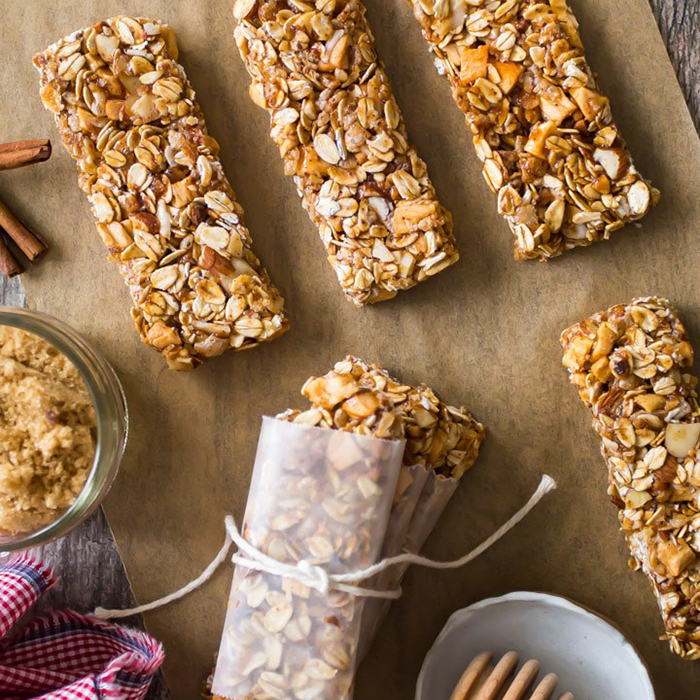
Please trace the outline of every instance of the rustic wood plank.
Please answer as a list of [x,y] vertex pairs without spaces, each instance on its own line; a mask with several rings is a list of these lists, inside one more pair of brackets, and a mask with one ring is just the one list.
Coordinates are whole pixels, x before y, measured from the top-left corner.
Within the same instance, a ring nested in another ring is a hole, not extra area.
[[[43,604],[48,607],[70,607],[83,612],[91,610],[100,605],[113,608],[134,606],[134,600],[109,527],[101,510],[64,539],[41,548],[38,553],[45,557],[62,578]],[[700,72],[700,0],[649,0],[655,15],[695,123],[700,133],[700,82],[696,79]],[[19,278],[8,281],[0,278],[0,305],[23,306],[25,301]],[[148,696],[149,700],[168,700],[169,694],[161,676],[154,683]],[[132,625],[142,627],[140,619],[128,620]]]
[[0,274],[0,305],[9,306],[25,306],[25,298],[21,283],[20,278],[16,277],[9,280]]
[[700,133],[700,81],[696,78],[700,73],[700,0],[649,0],[674,66],[697,129]]

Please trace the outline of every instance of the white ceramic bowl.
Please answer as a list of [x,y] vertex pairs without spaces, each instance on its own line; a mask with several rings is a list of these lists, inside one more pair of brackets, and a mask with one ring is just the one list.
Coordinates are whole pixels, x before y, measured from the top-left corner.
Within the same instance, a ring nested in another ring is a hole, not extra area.
[[467,665],[479,653],[492,650],[497,657],[510,650],[518,651],[522,663],[531,657],[541,662],[540,678],[550,672],[557,674],[560,680],[557,690],[561,693],[569,691],[579,700],[654,700],[655,694],[646,666],[634,648],[618,630],[602,618],[564,598],[540,593],[516,592],[501,597],[484,600],[453,614],[426,657],[417,683],[416,700],[448,700]]

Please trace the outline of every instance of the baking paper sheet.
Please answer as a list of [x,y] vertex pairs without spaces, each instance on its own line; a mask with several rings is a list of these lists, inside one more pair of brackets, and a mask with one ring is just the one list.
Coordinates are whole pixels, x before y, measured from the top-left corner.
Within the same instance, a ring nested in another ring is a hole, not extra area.
[[[198,94],[212,134],[222,143],[222,161],[245,211],[257,250],[286,298],[293,329],[282,338],[246,353],[230,353],[189,374],[169,373],[160,357],[140,343],[129,316],[127,294],[115,266],[108,262],[71,160],[59,147],[48,163],[0,174],[0,193],[10,207],[48,240],[52,250],[42,264],[24,277],[31,307],[56,314],[79,329],[111,360],[123,380],[131,412],[131,437],[123,467],[105,506],[138,600],[144,602],[169,592],[197,575],[222,545],[224,513],[242,517],[261,417],[303,403],[297,393],[307,376],[324,372],[349,352],[379,363],[408,383],[427,382],[448,402],[466,403],[490,433],[478,462],[466,476],[427,547],[433,557],[455,558],[481,541],[528,498],[545,470],[561,485],[525,522],[470,567],[454,572],[412,570],[404,582],[405,596],[394,605],[358,678],[357,697],[363,700],[398,700],[411,697],[422,659],[451,612],[484,597],[524,588],[564,594],[607,615],[621,626],[649,663],[660,700],[694,698],[700,685],[700,665],[677,660],[657,638],[662,629],[653,594],[642,575],[627,571],[627,552],[606,494],[605,470],[588,417],[560,366],[559,331],[593,312],[642,294],[667,295],[677,303],[696,346],[700,350],[700,147],[647,0],[573,0],[590,57],[639,166],[663,192],[663,201],[638,230],[631,226],[608,242],[569,253],[549,264],[513,262],[511,236],[484,181],[461,114],[453,104],[446,81],[438,75],[405,0],[367,0],[369,16],[412,137],[427,162],[441,200],[453,211],[462,258],[457,265],[391,301],[360,311],[344,300],[321,246],[268,137],[267,116],[248,99],[248,78],[235,48],[230,0],[142,1],[73,0],[69,3],[0,0],[3,28],[0,44],[0,141],[49,136],[58,144],[51,117],[41,106],[31,55],[61,36],[117,12],[151,15],[172,24],[178,38],[183,62]],[[165,670],[176,700],[193,699],[210,668],[222,628],[231,570],[224,569],[204,588],[183,601],[147,616],[148,629],[165,643],[168,657]]]

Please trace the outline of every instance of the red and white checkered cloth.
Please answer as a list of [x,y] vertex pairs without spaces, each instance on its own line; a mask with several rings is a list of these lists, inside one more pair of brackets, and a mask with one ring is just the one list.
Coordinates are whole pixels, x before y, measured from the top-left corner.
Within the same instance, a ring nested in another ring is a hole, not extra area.
[[26,557],[22,557],[0,568],[0,700],[35,698],[45,700],[139,700],[144,698],[154,674],[164,659],[163,647],[146,633],[117,626],[70,611],[53,611],[24,625],[19,623],[36,601],[56,582],[49,567]]

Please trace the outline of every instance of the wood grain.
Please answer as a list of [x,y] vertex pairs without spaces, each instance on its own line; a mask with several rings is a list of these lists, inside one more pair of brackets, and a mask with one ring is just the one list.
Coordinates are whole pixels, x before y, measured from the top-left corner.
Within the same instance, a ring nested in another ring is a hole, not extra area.
[[696,78],[700,73],[700,0],[649,0],[677,74],[696,126],[700,133],[700,81]]
[[[43,607],[69,607],[85,613],[99,605],[112,608],[133,606],[134,601],[126,574],[120,560],[108,524],[100,510],[93,517],[64,539],[41,548],[37,553],[46,558],[60,576],[59,582],[43,603]],[[700,133],[700,82],[696,79],[700,72],[700,0],[649,0],[677,74],[696,126]],[[23,306],[25,301],[19,278],[10,280],[0,279],[0,305]],[[166,700],[170,696],[160,676],[152,687],[147,697],[151,700]],[[139,618],[128,621],[135,626],[142,626]]]

